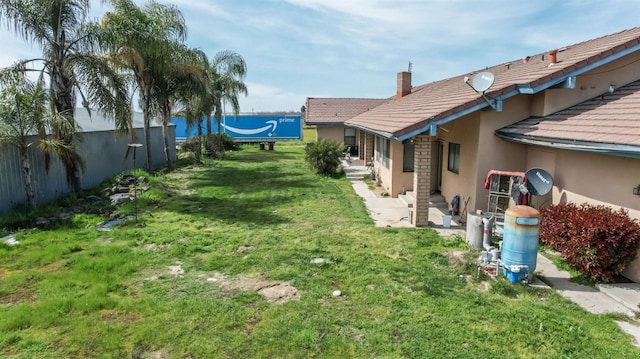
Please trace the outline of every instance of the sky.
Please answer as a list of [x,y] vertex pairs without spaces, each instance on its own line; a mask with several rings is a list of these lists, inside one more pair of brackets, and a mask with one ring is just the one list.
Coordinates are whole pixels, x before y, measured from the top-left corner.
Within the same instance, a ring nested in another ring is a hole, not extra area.
[[[479,0],[157,0],[161,3],[176,5],[184,15],[188,29],[187,45],[201,49],[212,58],[218,51],[231,50],[241,54],[247,63],[248,72],[245,80],[249,94],[240,98],[241,112],[246,113],[270,111],[299,111],[307,97],[387,98],[395,94],[397,72],[407,70],[410,61],[412,65],[412,82],[415,86],[466,73],[635,27],[640,25],[640,0],[537,0],[533,1]],[[42,52],[24,41],[2,26],[0,32],[0,66],[7,66],[19,59],[38,57]],[[91,0],[91,19],[99,19],[110,7],[97,0]]]

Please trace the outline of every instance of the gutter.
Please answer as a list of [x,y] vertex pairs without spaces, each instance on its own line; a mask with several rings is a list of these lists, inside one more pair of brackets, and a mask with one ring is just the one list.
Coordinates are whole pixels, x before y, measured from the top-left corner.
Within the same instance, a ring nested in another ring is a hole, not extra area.
[[307,125],[318,126],[326,125],[335,126],[345,125],[345,123],[344,121],[340,122],[309,122],[305,121],[305,122]]
[[[499,103],[509,98],[519,94],[534,94],[542,91],[559,84],[575,82],[575,77],[591,70],[619,59],[627,55],[640,50],[640,43],[606,57],[562,75],[537,86],[533,87],[527,84],[515,84],[515,89],[503,94],[496,96],[493,100]],[[482,103],[435,121],[429,122],[424,126],[408,133],[398,136],[394,136],[391,134],[386,138],[400,142],[423,133],[428,132],[430,136],[436,136],[437,127],[452,121],[468,114],[485,108],[490,106],[485,102]]]
[[640,146],[621,145],[609,144],[597,142],[570,140],[561,138],[543,137],[531,137],[527,138],[498,131],[495,132],[496,136],[504,140],[516,143],[552,148],[586,152],[624,157],[638,159],[640,159]]

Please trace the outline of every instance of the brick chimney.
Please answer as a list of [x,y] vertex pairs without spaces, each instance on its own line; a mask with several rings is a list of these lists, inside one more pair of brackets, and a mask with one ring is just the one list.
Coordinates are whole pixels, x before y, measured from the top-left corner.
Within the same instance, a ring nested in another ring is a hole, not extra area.
[[552,50],[548,52],[549,60],[549,65],[553,65],[553,64],[557,63],[557,55],[558,51],[556,50]]
[[398,72],[397,77],[397,93],[396,98],[401,98],[411,93],[412,86],[411,83],[411,72],[404,71]]

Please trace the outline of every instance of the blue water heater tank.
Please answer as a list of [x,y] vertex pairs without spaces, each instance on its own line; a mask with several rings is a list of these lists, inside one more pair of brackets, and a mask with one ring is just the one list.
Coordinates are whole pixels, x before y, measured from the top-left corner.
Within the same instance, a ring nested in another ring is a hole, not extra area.
[[515,283],[522,280],[532,281],[534,271],[536,267],[538,246],[539,242],[539,230],[540,214],[538,210],[528,206],[520,205],[508,208],[505,212],[503,241],[502,244],[502,261],[505,266],[504,273],[511,283]]

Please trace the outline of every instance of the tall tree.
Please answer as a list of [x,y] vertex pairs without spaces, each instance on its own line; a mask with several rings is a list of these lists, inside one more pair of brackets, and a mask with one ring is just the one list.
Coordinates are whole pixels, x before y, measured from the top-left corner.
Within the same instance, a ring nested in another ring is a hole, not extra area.
[[232,51],[225,50],[217,53],[210,63],[207,70],[209,78],[210,84],[208,108],[206,108],[207,118],[207,134],[211,134],[212,130],[211,114],[213,111],[217,124],[217,131],[219,136],[221,129],[221,121],[224,103],[229,103],[235,115],[239,115],[240,109],[238,96],[241,94],[248,95],[248,91],[246,86],[243,81],[247,71],[246,63],[243,57],[239,54]]
[[[33,209],[35,205],[35,196],[32,184],[32,167],[29,149],[33,143],[39,143],[39,148],[45,152],[45,157],[49,158],[51,152],[57,153],[60,158],[75,158],[82,165],[82,161],[71,146],[67,146],[61,141],[49,138],[49,134],[54,128],[65,134],[76,132],[73,123],[69,122],[67,117],[60,115],[51,109],[49,93],[42,81],[35,82],[29,81],[22,73],[6,79],[0,91],[0,145],[7,145],[14,146],[18,151],[20,158],[23,180],[28,203]],[[33,135],[37,135],[35,142],[31,139]]]
[[187,134],[195,126],[197,131],[196,140],[195,157],[197,162],[201,163],[203,127],[201,122],[205,116],[204,112],[202,112],[201,102],[202,98],[200,94],[188,93],[183,93],[179,99],[177,104],[178,110],[174,114],[185,119],[186,129]]
[[147,170],[152,168],[152,154],[150,132],[152,116],[158,112],[158,102],[152,100],[152,94],[154,83],[154,77],[162,74],[167,63],[167,56],[172,44],[181,43],[186,39],[186,25],[182,14],[176,6],[161,4],[151,1],[141,6],[136,5],[132,0],[108,0],[113,7],[113,11],[105,14],[101,22],[102,31],[100,37],[101,43],[109,52],[115,62],[123,69],[127,69],[133,73],[136,81],[139,94],[139,105],[143,112],[147,161]]
[[168,168],[173,169],[173,161],[169,144],[168,131],[168,126],[174,104],[179,101],[183,94],[191,92],[195,94],[199,91],[205,91],[204,82],[206,75],[203,65],[206,61],[206,56],[200,51],[187,48],[185,45],[178,43],[169,43],[169,50],[164,57],[165,61],[163,65],[156,68],[154,72],[151,96],[151,100],[157,102],[158,113],[162,123],[164,144],[164,150]]
[[[47,77],[55,110],[75,126],[74,113],[77,90],[83,100],[83,105],[89,110],[90,105],[105,115],[115,119],[116,128],[126,130],[131,117],[125,82],[110,65],[107,59],[96,55],[95,38],[85,27],[90,0],[51,0],[43,1],[21,0],[0,0],[0,22],[19,35],[26,41],[36,44],[42,48],[42,58],[25,60],[19,64],[3,70],[0,76],[6,76],[13,72],[21,72],[37,69]],[[77,157],[61,157],[66,170],[67,179],[77,193],[81,192],[80,167]],[[74,135],[59,128],[53,128],[53,138],[70,147],[74,147]]]

